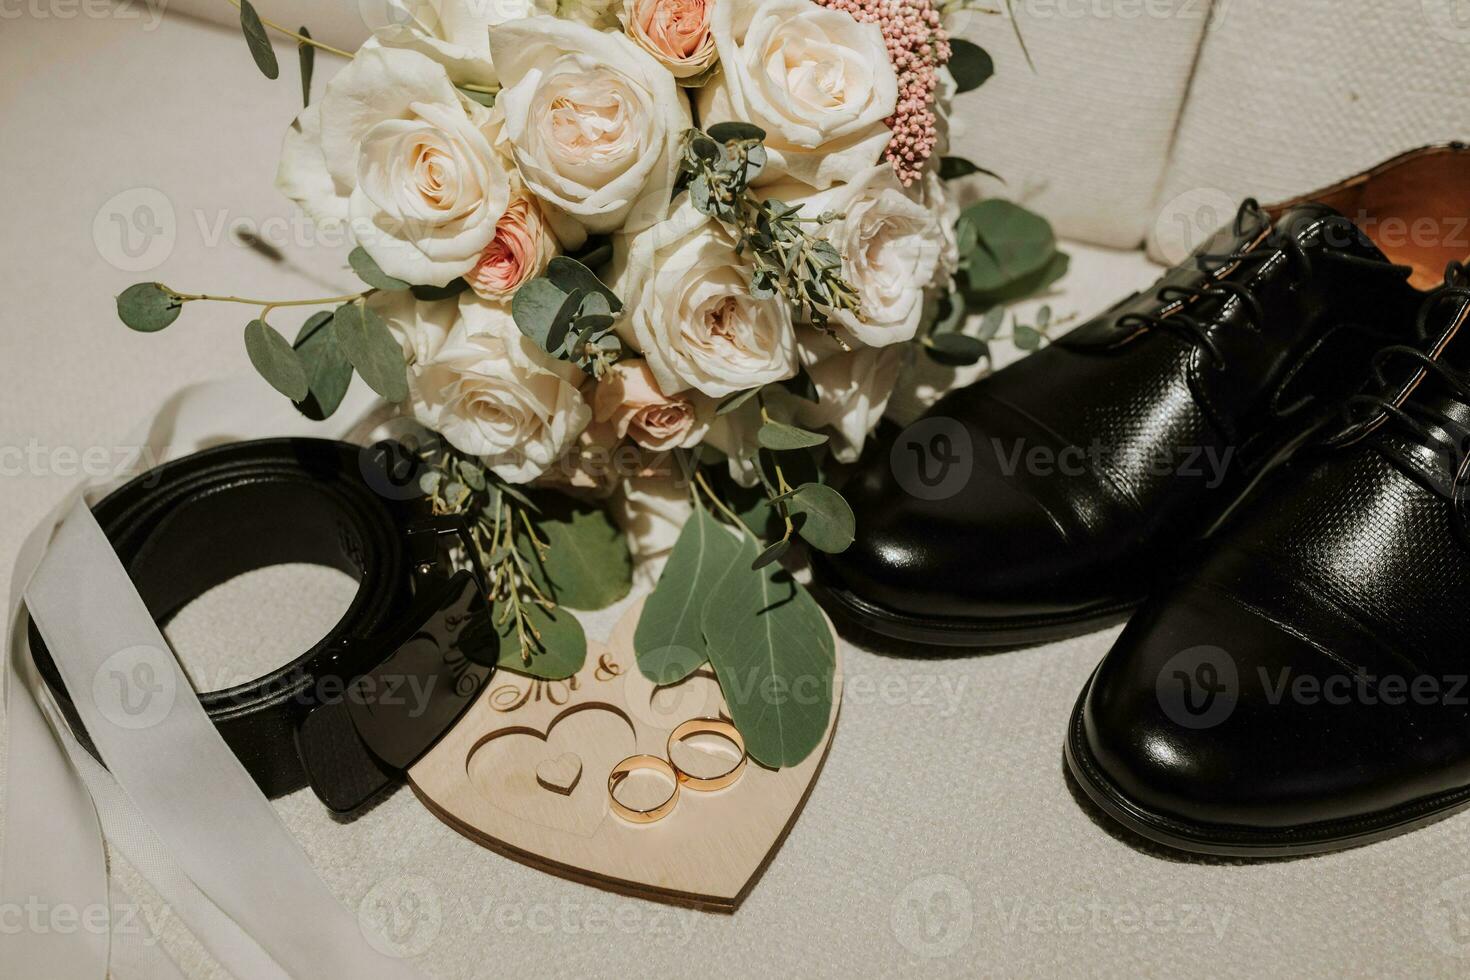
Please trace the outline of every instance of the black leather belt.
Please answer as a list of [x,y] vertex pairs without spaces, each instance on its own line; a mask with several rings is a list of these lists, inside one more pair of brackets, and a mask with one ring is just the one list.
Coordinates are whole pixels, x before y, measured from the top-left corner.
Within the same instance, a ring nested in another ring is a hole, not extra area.
[[[355,809],[392,784],[455,722],[492,675],[498,646],[477,560],[460,519],[432,517],[417,487],[416,459],[389,442],[368,449],[339,442],[290,438],[235,443],[172,461],[131,481],[98,503],[93,511],[150,611],[161,626],[199,595],[249,570],[284,563],[311,563],[337,568],[359,580],[359,589],[345,615],[322,640],[293,661],[256,680],[198,696],[223,737],[267,796],[275,797],[310,784],[326,805],[339,813]],[[32,657],[81,743],[97,756],[43,640],[30,624]],[[446,540],[457,541],[476,570],[454,570]]]

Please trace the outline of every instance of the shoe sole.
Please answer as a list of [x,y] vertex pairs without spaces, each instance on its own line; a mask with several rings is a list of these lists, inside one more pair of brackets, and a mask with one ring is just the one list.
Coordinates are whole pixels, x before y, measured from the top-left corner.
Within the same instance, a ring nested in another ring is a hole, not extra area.
[[1093,681],[1090,677],[1074,707],[1063,751],[1068,770],[1087,796],[1108,816],[1137,835],[1176,850],[1194,854],[1241,858],[1264,858],[1301,856],[1349,849],[1407,833],[1470,808],[1470,786],[1455,789],[1359,817],[1271,829],[1186,821],[1153,812],[1131,799],[1106,777],[1086,747],[1081,713]]
[[916,644],[956,648],[1010,648],[1047,643],[1093,632],[1125,621],[1139,604],[1135,601],[1066,614],[1004,619],[935,619],[915,617],[885,609],[844,590],[819,585],[819,590],[831,598],[841,614],[863,628],[889,638]]

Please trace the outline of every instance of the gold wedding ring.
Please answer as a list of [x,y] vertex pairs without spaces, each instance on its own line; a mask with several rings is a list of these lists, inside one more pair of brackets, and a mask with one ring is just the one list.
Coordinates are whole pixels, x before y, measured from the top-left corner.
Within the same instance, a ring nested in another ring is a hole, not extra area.
[[[721,789],[730,785],[740,778],[747,763],[747,756],[743,739],[731,723],[718,719],[696,718],[681,723],[670,735],[666,752],[679,782],[696,791],[707,792]],[[739,757],[732,767],[722,773],[708,777],[695,776],[681,769],[674,760],[673,749],[675,744],[697,734],[712,734],[730,741],[739,751]]]
[[[675,768],[667,761],[651,755],[635,755],[624,759],[614,766],[608,777],[608,795],[613,810],[623,819],[637,823],[652,823],[662,819],[672,811],[677,803],[680,787],[679,776]],[[665,776],[672,782],[672,790],[665,800],[653,807],[645,810],[632,808],[619,801],[616,794],[617,786],[633,772],[640,770],[652,770]]]

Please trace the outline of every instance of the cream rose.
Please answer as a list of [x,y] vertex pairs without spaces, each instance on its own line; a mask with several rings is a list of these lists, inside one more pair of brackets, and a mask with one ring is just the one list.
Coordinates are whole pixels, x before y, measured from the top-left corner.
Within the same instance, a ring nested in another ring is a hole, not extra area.
[[718,53],[711,30],[711,8],[720,0],[624,0],[619,17],[630,37],[679,78],[688,78],[699,74],[715,63]]
[[364,20],[378,42],[386,46],[415,50],[444,65],[455,83],[493,85],[497,80],[491,59],[489,44],[490,28],[515,19],[556,12],[557,0],[361,0],[359,6]]
[[622,480],[618,491],[610,500],[610,514],[624,531],[635,563],[634,569],[635,583],[639,588],[649,588],[653,586],[683,527],[692,514],[692,505],[687,486],[680,477],[671,472],[661,474],[631,476]]
[[497,224],[495,236],[482,252],[475,266],[465,277],[472,289],[483,298],[493,300],[506,300],[527,280],[541,274],[559,249],[554,236],[546,225],[539,205],[533,196],[521,191],[513,192],[509,206]]
[[803,198],[793,185],[772,189],[772,193],[783,200],[803,205],[805,215],[814,216],[827,211],[844,217],[820,229],[843,257],[843,276],[857,289],[861,302],[862,318],[847,311],[835,311],[832,317],[861,344],[883,346],[909,341],[915,336],[924,312],[926,293],[940,275],[945,234],[935,209],[915,199],[920,189],[906,190],[887,162],[861,172],[852,182]]
[[320,101],[305,110],[286,135],[276,185],[320,222],[350,221],[353,236],[386,273],[416,284],[441,286],[470,271],[493,236],[509,200],[509,175],[490,141],[490,111],[457,93],[443,66],[416,52],[368,45],[328,85]]
[[491,34],[491,50],[504,87],[497,100],[518,170],[528,187],[548,206],[548,217],[565,245],[576,248],[588,232],[639,231],[667,214],[676,173],[680,140],[691,123],[688,105],[669,72],[622,34],[600,32],[586,26],[554,18],[536,17],[504,24]]
[[670,396],[661,391],[646,361],[632,358],[615,364],[598,383],[593,402],[594,417],[598,422],[612,424],[619,438],[630,438],[640,446],[655,451],[692,447],[699,443],[708,429],[712,405],[690,393]]
[[833,456],[840,462],[854,463],[860,455],[866,439],[882,418],[907,355],[905,347],[859,348],[845,352],[828,337],[813,329],[803,328],[800,335],[802,360],[818,395],[816,403],[792,396],[784,398],[799,426],[830,431]]
[[879,26],[859,22],[845,11],[821,7],[807,0],[717,0],[711,25],[723,73],[699,92],[699,116],[702,127],[729,120],[753,123],[766,131],[770,161],[759,180],[767,183],[786,175],[820,189],[851,178],[879,159],[891,135],[884,121],[896,111],[898,84]]
[[574,365],[549,358],[519,332],[509,312],[500,305],[488,304],[466,291],[458,302],[458,322],[432,356],[413,365],[410,372],[411,409],[418,422],[438,432],[457,449],[483,458],[486,465],[503,479],[521,484],[535,479],[572,447],[590,420],[591,412],[577,386],[583,374]]
[[617,329],[624,342],[642,352],[661,392],[678,393],[690,388],[715,398],[793,376],[797,366],[793,324],[788,304],[770,298],[759,299],[750,294],[749,271],[735,253],[733,241],[723,227],[695,211],[686,201],[664,222],[632,237],[620,236],[614,241],[614,289],[627,306]]

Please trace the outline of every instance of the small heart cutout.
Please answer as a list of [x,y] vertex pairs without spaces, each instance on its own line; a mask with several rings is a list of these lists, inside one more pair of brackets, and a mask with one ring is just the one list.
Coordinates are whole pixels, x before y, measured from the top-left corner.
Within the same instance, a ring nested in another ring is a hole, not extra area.
[[549,758],[544,760],[535,768],[537,781],[543,788],[560,795],[569,796],[579,782],[583,767],[581,759],[573,752],[567,752],[553,759]]

